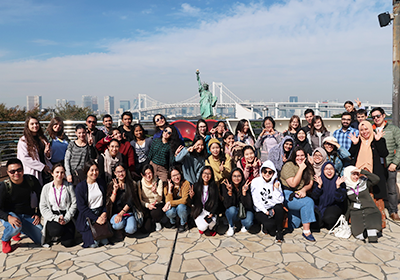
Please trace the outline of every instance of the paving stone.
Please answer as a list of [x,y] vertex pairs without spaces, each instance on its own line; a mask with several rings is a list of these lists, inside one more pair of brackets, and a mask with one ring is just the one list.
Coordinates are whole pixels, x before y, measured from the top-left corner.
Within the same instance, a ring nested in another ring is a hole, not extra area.
[[263,260],[256,259],[252,258],[246,257],[242,264],[240,265],[243,267],[250,270],[254,270],[259,268],[264,267],[275,265],[275,263]]
[[185,252],[190,248],[194,246],[193,244],[185,243],[184,243],[179,240],[180,241],[176,243],[175,249],[175,253],[179,254],[183,254]]
[[231,266],[237,263],[240,257],[232,255],[228,250],[224,249],[223,249],[214,253],[213,255],[216,257],[227,266]]
[[210,238],[210,242],[216,247],[220,247],[219,246],[221,242],[219,239],[213,239],[215,238],[211,239]]
[[216,248],[214,244],[212,244],[209,240],[205,240],[202,242],[198,243],[193,247],[188,250],[188,252],[197,251],[199,250],[214,249]]
[[69,268],[73,265],[73,262],[70,260],[66,260],[62,262],[61,262],[57,265],[59,269],[64,270],[68,269]]
[[334,276],[330,273],[317,269],[306,262],[295,262],[290,264],[284,268],[295,276],[299,278],[321,278],[330,277]]
[[160,239],[156,241],[158,242],[156,243],[158,248],[162,248],[166,247],[167,248],[171,248],[171,250],[174,242],[175,241],[171,240]]
[[332,253],[327,249],[323,249],[319,251],[314,255],[329,262],[339,263],[342,262],[347,262],[351,263],[353,262],[357,262],[356,259],[350,256],[346,256],[338,255]]
[[51,275],[49,279],[54,279],[64,275],[66,275],[67,271],[59,271],[55,272],[55,273]]
[[41,261],[49,259],[54,259],[57,255],[59,253],[52,251],[43,251],[43,250],[41,251],[36,253],[31,256],[30,261]]
[[143,271],[147,272],[145,273],[160,274],[165,275],[167,268],[167,267],[168,266],[155,263],[143,268]]
[[56,279],[59,280],[82,280],[83,278],[83,277],[74,272],[72,273],[71,273],[67,275],[62,276]]
[[282,253],[290,253],[305,252],[305,245],[303,244],[297,244],[283,243],[282,246]]
[[231,279],[237,276],[234,275],[234,274],[229,271],[223,270],[225,271],[220,271],[215,273],[216,278],[220,280],[224,280]]
[[313,256],[311,256],[313,255],[308,253],[302,252],[297,253],[306,261],[309,263],[313,264],[314,262],[315,261]]
[[376,256],[383,262],[386,262],[392,260],[394,257],[394,253],[392,251],[388,251],[379,249],[373,247],[369,247],[368,250],[374,254]]
[[24,268],[17,270],[13,275],[13,277],[22,276],[28,274],[28,270],[27,272],[25,268]]
[[141,261],[141,258],[131,255],[121,255],[123,256],[118,256],[111,258],[109,258],[109,260],[115,262],[117,264],[121,265],[125,265],[130,262],[133,261]]
[[184,260],[182,263],[181,272],[188,272],[201,271],[205,269],[201,263],[196,259],[192,259],[190,260]]
[[6,262],[6,267],[7,269],[11,267],[19,265],[23,263],[27,262],[30,256],[28,255],[29,256],[24,256],[11,258],[7,258]]
[[268,276],[275,279],[288,280],[296,280],[298,279],[291,274],[292,273],[287,272],[283,273],[274,273]]
[[74,255],[70,253],[66,252],[59,252],[57,255],[57,256],[54,261],[54,264],[58,264],[64,261],[71,259],[71,258],[75,256]]
[[366,272],[354,269],[346,269],[336,272],[336,275],[344,279],[349,279],[362,277],[367,275],[367,273]]
[[213,273],[226,267],[225,266],[223,263],[222,263],[216,258],[212,256],[208,256],[208,257],[201,258],[200,261],[209,273]]
[[396,280],[400,279],[400,273],[396,274],[392,274],[387,276],[387,280]]
[[130,249],[126,248],[117,248],[113,249],[109,249],[105,252],[109,255],[114,256],[125,255],[130,253],[131,251]]
[[274,240],[272,239],[264,239],[266,238],[262,239],[259,243],[267,247],[272,246],[270,245],[274,245]]
[[255,272],[256,272],[262,275],[268,275],[272,273],[277,270],[278,270],[278,267],[276,266],[271,266],[267,267],[264,267],[256,269]]
[[103,273],[103,274],[98,275],[90,278],[89,280],[110,280],[111,278],[107,276],[107,275]]
[[185,277],[185,275],[181,273],[174,272],[170,272],[169,274],[169,278],[175,280],[183,280]]
[[232,271],[234,274],[239,275],[245,274],[248,270],[244,268],[239,265],[235,265],[228,267],[228,270]]
[[364,247],[359,247],[355,252],[354,256],[361,262],[364,263],[380,263],[383,262],[368,250]]
[[35,273],[30,276],[35,277],[39,277],[48,276],[56,272],[56,270],[54,269],[41,269]]
[[87,278],[93,277],[94,276],[105,272],[104,270],[99,268],[95,265],[92,264],[92,265],[84,267],[76,271],[76,272],[84,274]]
[[120,265],[116,264],[116,263],[109,260],[107,260],[103,262],[98,265],[98,266],[106,271],[117,268],[118,267],[120,267]]
[[77,264],[80,262],[87,262],[96,263],[100,263],[110,258],[110,256],[104,252],[100,252],[92,254],[88,257],[89,256],[81,256],[70,259],[73,261]]
[[119,276],[129,273],[129,271],[127,267],[126,266],[122,266],[124,267],[120,267],[109,271],[107,272],[111,275],[112,274],[117,274],[115,275]]
[[77,253],[77,256],[81,256],[92,255],[106,250],[106,248],[104,245],[103,247],[97,248],[85,248],[81,250],[80,249]]
[[236,240],[233,238],[228,238],[222,241],[220,246],[225,248],[229,247],[236,248],[243,248],[244,246],[244,245],[240,243]]
[[381,267],[381,269],[385,272],[383,273],[389,274],[396,273],[400,273],[400,270],[397,268],[392,267],[384,265],[379,266]]
[[152,253],[156,253],[158,248],[155,246],[153,242],[143,242],[145,243],[141,243],[129,246],[130,249],[137,251],[141,253],[146,253],[150,254]]
[[374,264],[373,264],[355,263],[354,266],[358,267],[367,272],[375,277],[379,279],[384,279],[384,275],[381,270],[379,266]]
[[302,262],[305,260],[298,255],[299,254],[293,253],[284,253],[283,256],[283,261],[284,263],[295,262]]
[[205,276],[200,276],[192,278],[192,280],[217,280],[214,275],[203,275]]
[[240,243],[242,243],[249,251],[253,253],[256,252],[263,251],[265,248],[266,247],[261,244],[256,242],[252,242],[244,240],[241,240]]
[[315,252],[320,250],[321,249],[315,246],[306,246],[306,250],[310,253],[312,254],[315,253]]
[[198,271],[194,272],[190,272],[186,273],[187,278],[192,279],[190,278],[196,277],[200,275],[211,275],[206,271]]
[[253,271],[249,271],[245,276],[250,279],[259,280],[263,278],[263,276]]
[[7,254],[1,254],[0,252],[0,267],[4,266],[6,258],[7,258]]
[[208,253],[202,250],[197,250],[199,251],[192,251],[189,253],[187,253],[183,254],[183,255],[186,260],[191,259],[198,259],[202,257],[208,256],[211,254],[209,253]]
[[315,261],[315,263],[317,267],[318,268],[320,269],[329,263],[329,262],[326,261],[318,258],[316,258]]
[[174,254],[172,261],[170,270],[172,271],[179,272],[181,267],[182,261],[182,255],[178,254]]
[[339,270],[339,268],[337,264],[335,263],[328,263],[327,265],[323,267],[323,271],[324,270],[328,272],[333,273]]

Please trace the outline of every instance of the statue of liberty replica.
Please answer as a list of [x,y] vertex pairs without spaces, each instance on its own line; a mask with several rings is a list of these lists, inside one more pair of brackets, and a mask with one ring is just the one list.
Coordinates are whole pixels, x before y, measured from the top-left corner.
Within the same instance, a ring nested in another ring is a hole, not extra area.
[[206,83],[201,83],[199,74],[200,74],[199,70],[197,68],[196,73],[197,79],[199,87],[200,99],[200,112],[203,119],[206,119],[212,116],[213,116],[213,112],[212,107],[215,107],[217,101],[217,97],[214,96],[209,90],[209,85]]

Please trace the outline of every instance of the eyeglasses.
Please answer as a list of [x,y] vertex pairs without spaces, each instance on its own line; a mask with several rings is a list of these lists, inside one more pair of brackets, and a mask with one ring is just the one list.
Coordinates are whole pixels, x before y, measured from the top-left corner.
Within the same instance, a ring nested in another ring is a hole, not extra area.
[[172,132],[166,129],[162,132],[169,134],[167,135],[171,135],[172,133]]
[[23,172],[23,168],[21,166],[20,168],[13,170],[9,170],[8,172],[13,175],[13,174],[17,173],[15,172],[22,173]]
[[383,115],[380,114],[379,115],[371,116],[373,120],[374,119],[379,118]]
[[90,123],[88,124],[92,123],[96,123],[96,121],[92,121],[88,120],[87,123]]
[[343,118],[340,120],[345,121],[351,121],[351,119],[349,118]]
[[262,173],[270,175],[273,175],[275,172],[271,170],[263,170]]
[[233,175],[232,178],[242,178],[242,176],[240,175]]

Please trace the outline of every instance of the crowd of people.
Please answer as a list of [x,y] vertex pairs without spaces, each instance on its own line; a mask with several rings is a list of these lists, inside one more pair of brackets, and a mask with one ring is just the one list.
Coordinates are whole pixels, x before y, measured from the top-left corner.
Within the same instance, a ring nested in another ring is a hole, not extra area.
[[299,116],[291,116],[287,130],[280,134],[275,128],[275,120],[269,116],[264,118],[259,136],[254,135],[248,120],[240,120],[235,131],[228,131],[225,121],[218,121],[211,130],[203,119],[198,120],[194,140],[186,144],[179,130],[160,114],[154,115],[155,134],[150,139],[141,124],[132,125],[132,113],[124,112],[121,117],[122,125],[115,129],[110,115],[103,116],[103,127],[97,128],[97,116],[89,115],[86,119],[86,125],[80,124],[75,127],[76,140],[70,141],[65,132],[62,118],[54,117],[44,133],[37,117],[26,118],[23,135],[18,142],[17,158],[9,160],[6,165],[8,177],[0,186],[0,219],[4,226],[2,249],[4,253],[12,252],[11,239],[18,241],[22,232],[36,243],[46,247],[58,242],[67,247],[77,245],[76,231],[80,234],[84,247],[96,247],[107,244],[111,240],[93,238],[91,223],[102,225],[109,223],[114,232],[113,243],[139,231],[145,232],[160,231],[163,227],[176,228],[180,233],[197,226],[199,233],[214,236],[219,225],[227,225],[226,236],[233,236],[236,231],[248,232],[256,225],[279,242],[284,241],[284,233],[302,226],[302,236],[309,241],[316,241],[312,233],[323,228],[331,229],[343,213],[350,220],[352,233],[356,238],[376,243],[386,224],[385,210],[393,221],[399,221],[396,177],[400,154],[396,152],[400,145],[400,128],[387,123],[384,110],[379,107],[371,110],[372,125],[367,119],[368,113],[357,98],[358,111],[350,100],[344,104],[346,111],[341,114],[341,127],[332,134],[326,128],[322,118],[309,108],[303,113],[308,125],[302,128]]

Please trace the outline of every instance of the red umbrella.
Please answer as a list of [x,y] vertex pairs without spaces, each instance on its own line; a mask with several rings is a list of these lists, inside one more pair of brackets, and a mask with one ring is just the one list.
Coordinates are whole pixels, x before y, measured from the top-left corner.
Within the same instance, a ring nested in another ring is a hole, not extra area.
[[196,127],[193,123],[186,120],[178,120],[173,122],[172,121],[171,125],[174,125],[180,132],[183,138],[189,139],[189,140],[193,141],[196,131]]

